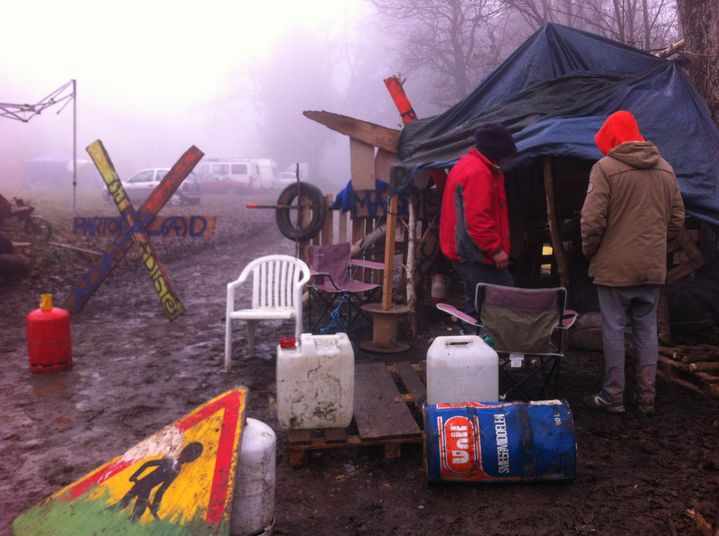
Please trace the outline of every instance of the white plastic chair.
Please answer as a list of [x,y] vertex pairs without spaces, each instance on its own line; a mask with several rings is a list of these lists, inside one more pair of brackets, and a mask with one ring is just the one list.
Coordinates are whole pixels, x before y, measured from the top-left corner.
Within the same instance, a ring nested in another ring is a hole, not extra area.
[[[225,350],[225,370],[230,371],[232,352],[232,333],[231,324],[232,320],[243,320],[247,321],[249,357],[254,355],[254,325],[260,320],[295,320],[295,336],[299,338],[302,330],[302,298],[303,288],[310,278],[310,270],[303,261],[287,255],[269,255],[254,260],[245,267],[238,278],[227,285],[226,333]],[[251,276],[252,283],[252,297],[251,308],[235,310],[235,289],[246,281]]]

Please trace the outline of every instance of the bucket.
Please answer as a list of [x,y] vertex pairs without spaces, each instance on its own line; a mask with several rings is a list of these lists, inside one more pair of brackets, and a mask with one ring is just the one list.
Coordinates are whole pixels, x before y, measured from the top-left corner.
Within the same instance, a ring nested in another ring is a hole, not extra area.
[[276,473],[276,435],[268,425],[256,419],[247,418],[242,435],[238,456],[238,463],[231,518],[230,536],[269,536],[273,532],[274,518]]
[[53,307],[52,294],[42,294],[40,308],[31,311],[26,317],[26,328],[28,347],[29,368],[32,373],[47,373],[70,369],[72,364],[70,320],[69,312],[60,308]]
[[425,407],[425,464],[428,480],[432,482],[448,481],[455,482],[506,482],[574,479],[576,469],[576,448],[573,417],[566,401],[550,400],[530,402],[445,404],[429,405]]
[[478,336],[474,335],[464,336],[440,336],[435,338],[427,352],[427,404],[474,402],[472,401],[491,402],[499,400],[498,375],[499,365],[497,352]]
[[431,290],[430,294],[433,301],[439,301],[443,300],[446,296],[447,292],[448,281],[447,277],[443,274],[439,273],[434,273],[431,278]]
[[319,335],[302,333],[299,346],[277,345],[277,411],[279,423],[286,429],[340,428],[349,426],[353,415],[354,391],[354,351],[347,334]]

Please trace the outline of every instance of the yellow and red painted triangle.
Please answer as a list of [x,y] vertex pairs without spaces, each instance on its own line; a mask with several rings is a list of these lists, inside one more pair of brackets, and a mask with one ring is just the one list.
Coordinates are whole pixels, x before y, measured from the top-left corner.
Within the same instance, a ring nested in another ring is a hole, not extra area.
[[211,535],[229,534],[237,461],[247,399],[247,388],[241,387],[225,393],[209,401],[182,418],[141,442],[121,456],[115,458],[18,516],[12,524],[12,535],[17,536],[77,536],[97,534],[150,535]]

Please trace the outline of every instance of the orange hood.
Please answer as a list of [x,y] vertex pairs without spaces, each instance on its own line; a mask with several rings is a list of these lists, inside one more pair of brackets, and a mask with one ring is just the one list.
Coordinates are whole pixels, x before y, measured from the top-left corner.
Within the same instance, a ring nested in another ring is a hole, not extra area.
[[595,143],[602,153],[606,155],[617,146],[623,143],[631,141],[645,141],[640,133],[638,125],[633,115],[627,111],[621,110],[612,114],[608,117],[595,136]]

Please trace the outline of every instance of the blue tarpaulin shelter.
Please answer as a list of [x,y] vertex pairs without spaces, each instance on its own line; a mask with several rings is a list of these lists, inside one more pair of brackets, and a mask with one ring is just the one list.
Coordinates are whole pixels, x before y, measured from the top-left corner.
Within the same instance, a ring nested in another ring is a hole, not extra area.
[[600,36],[555,24],[546,24],[537,31],[504,62],[485,78],[472,93],[442,114],[404,125],[398,147],[402,161],[392,169],[392,190],[403,189],[420,169],[449,167],[473,145],[473,132],[480,123],[499,121],[512,131],[518,148],[518,156],[512,165],[516,167],[539,157],[573,158],[593,162],[602,157],[593,140],[594,135],[608,115],[620,109],[629,110],[635,115],[645,138],[656,144],[663,156],[675,168],[688,213],[719,226],[719,129],[713,121],[705,104],[680,66],[675,63]]

